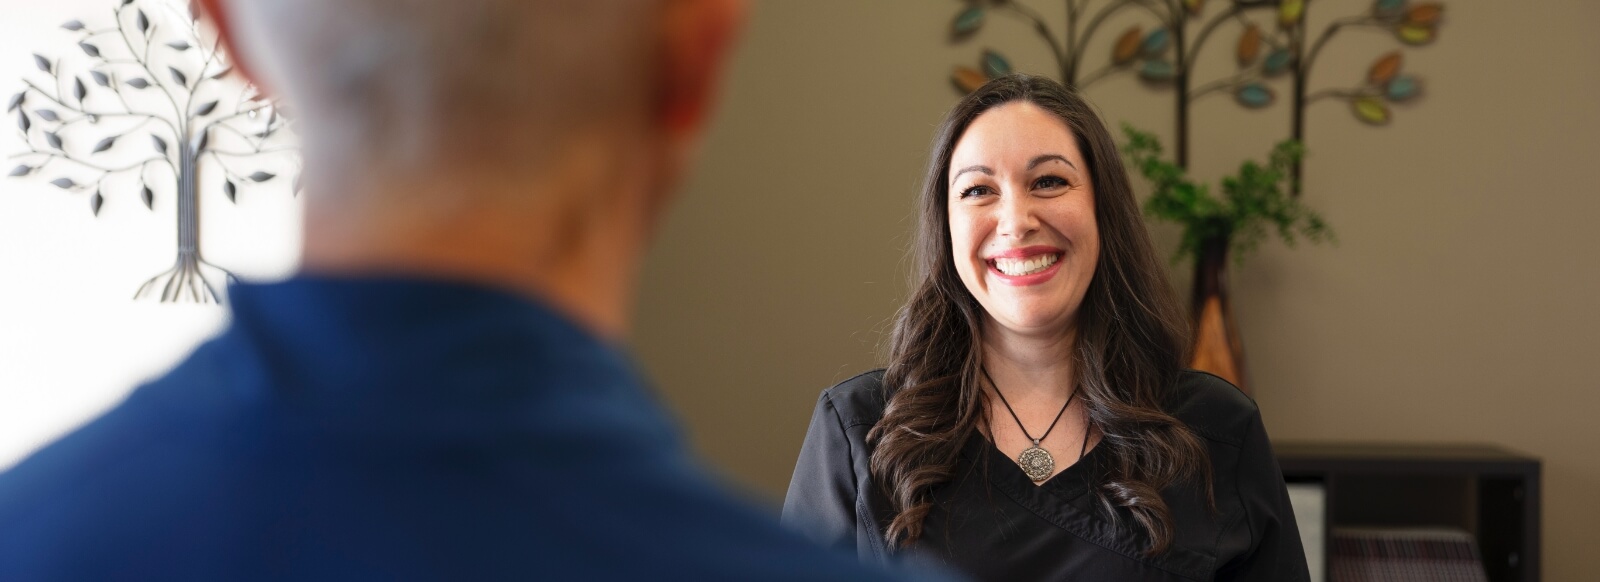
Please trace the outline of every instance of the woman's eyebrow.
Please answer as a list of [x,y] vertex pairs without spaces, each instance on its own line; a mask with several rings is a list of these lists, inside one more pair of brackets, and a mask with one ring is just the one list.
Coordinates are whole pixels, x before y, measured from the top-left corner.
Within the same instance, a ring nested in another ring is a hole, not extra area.
[[1036,157],[1031,160],[1027,167],[1028,170],[1032,170],[1041,164],[1048,161],[1054,160],[1058,160],[1077,170],[1077,166],[1063,156],[1058,154],[1045,154]]
[[994,176],[994,171],[989,167],[981,165],[973,165],[961,169],[953,174],[949,181],[953,184],[963,173],[976,171],[990,176]]

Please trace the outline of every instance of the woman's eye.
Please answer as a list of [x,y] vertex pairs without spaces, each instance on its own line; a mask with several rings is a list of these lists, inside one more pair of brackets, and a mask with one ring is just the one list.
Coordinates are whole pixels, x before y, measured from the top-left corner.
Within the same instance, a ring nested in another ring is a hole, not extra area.
[[988,187],[979,185],[970,187],[960,192],[959,197],[964,199],[976,196],[980,196],[988,193],[989,191]]
[[1069,184],[1062,178],[1055,176],[1045,176],[1036,180],[1034,184],[1035,189],[1046,189],[1064,187]]

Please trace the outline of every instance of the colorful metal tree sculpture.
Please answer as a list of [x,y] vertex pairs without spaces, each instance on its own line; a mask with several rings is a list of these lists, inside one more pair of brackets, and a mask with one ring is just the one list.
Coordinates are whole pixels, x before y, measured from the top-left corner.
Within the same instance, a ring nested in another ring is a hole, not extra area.
[[[137,299],[159,292],[160,301],[221,302],[206,267],[231,280],[232,273],[201,258],[199,214],[202,172],[222,171],[221,192],[232,203],[247,184],[288,184],[298,194],[298,179],[284,181],[268,170],[238,168],[273,161],[300,171],[294,148],[283,144],[290,123],[275,103],[232,75],[233,69],[216,40],[207,40],[190,13],[169,0],[118,0],[111,25],[99,29],[74,19],[61,27],[78,35],[77,49],[85,56],[75,59],[53,59],[36,53],[33,60],[48,83],[26,80],[24,89],[9,100],[6,113],[15,115],[19,135],[29,150],[11,157],[20,163],[9,173],[14,179],[49,174],[55,187],[74,192],[90,192],[89,207],[97,217],[112,190],[132,190],[135,175],[142,204],[154,211],[157,195],[175,194],[178,217],[177,257],[172,268],[146,281],[134,294]],[[133,162],[114,163],[119,155]]]

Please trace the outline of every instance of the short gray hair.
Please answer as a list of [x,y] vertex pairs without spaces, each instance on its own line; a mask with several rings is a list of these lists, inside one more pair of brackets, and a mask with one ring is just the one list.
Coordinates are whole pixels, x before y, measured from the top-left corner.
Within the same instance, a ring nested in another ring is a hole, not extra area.
[[[652,25],[661,8],[649,0],[227,0],[233,8],[236,44],[248,52],[260,74],[317,128],[301,130],[339,132],[341,145],[386,150],[373,155],[408,157],[422,148],[465,148],[488,154],[546,146],[574,127],[628,110],[643,111],[655,31]],[[512,135],[505,128],[513,125],[532,135]]]

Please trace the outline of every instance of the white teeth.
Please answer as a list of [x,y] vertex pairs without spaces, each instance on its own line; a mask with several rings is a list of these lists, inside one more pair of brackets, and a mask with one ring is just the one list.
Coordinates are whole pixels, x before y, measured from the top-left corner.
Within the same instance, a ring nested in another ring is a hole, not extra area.
[[993,263],[998,270],[1009,276],[1018,276],[1029,275],[1041,272],[1051,266],[1059,259],[1059,255],[1053,254],[1036,255],[1026,258],[1000,258],[994,259]]

